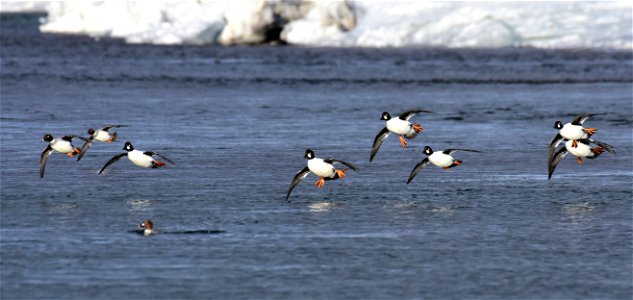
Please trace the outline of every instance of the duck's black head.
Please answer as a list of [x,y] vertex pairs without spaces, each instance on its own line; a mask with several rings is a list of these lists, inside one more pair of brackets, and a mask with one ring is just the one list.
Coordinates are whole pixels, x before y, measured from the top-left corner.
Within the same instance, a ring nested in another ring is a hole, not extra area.
[[381,118],[381,120],[387,121],[391,119],[391,117],[389,113],[387,112],[383,112]]
[[554,125],[555,130],[556,129],[560,129],[559,130],[563,128],[563,125],[561,121],[556,121]]
[[424,153],[428,156],[434,153],[433,152],[433,151],[431,147],[429,146],[425,146],[423,152],[424,150]]
[[53,140],[53,136],[50,134],[45,134],[42,139],[43,141],[50,142]]
[[87,131],[90,135],[94,135],[95,131],[93,128],[89,128]]
[[305,152],[304,157],[307,159],[311,159],[315,158],[315,153],[311,149],[307,149]]
[[132,145],[129,141],[124,144],[123,150],[125,150],[129,152],[129,151],[133,151],[134,149],[133,145]]

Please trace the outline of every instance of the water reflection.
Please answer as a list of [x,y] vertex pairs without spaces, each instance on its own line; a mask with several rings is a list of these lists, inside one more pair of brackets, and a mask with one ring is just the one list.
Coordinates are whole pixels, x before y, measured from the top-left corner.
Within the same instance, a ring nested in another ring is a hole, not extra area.
[[312,212],[326,212],[331,210],[337,207],[341,207],[343,205],[333,202],[317,202],[319,203],[315,203],[308,205],[309,210]]
[[562,210],[566,217],[574,224],[579,224],[591,220],[593,216],[594,211],[597,210],[595,206],[586,202],[581,203],[567,204],[563,205]]
[[454,208],[446,206],[434,206],[429,208],[431,212],[443,215],[449,216],[454,214],[455,210]]
[[393,207],[395,209],[411,209],[416,208],[418,207],[418,203],[414,201],[408,202],[404,201],[406,202],[402,202],[394,204]]
[[142,199],[131,199],[133,200],[128,200],[127,203],[131,208],[133,210],[144,211],[148,211],[151,207],[152,203],[150,200]]
[[49,208],[52,213],[62,214],[67,215],[75,215],[80,213],[79,209],[79,205],[76,203],[55,203]]

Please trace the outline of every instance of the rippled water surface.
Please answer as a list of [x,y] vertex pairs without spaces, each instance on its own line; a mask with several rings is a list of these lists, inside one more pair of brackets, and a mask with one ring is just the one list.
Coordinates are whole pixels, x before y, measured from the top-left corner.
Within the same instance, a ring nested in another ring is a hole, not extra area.
[[[68,36],[43,35],[37,32],[37,16],[1,15],[1,208],[1,298],[130,298],[502,298],[631,298],[632,294],[632,68],[630,52],[514,49],[488,50],[398,49],[340,49],[285,47],[149,46]],[[608,113],[588,120],[586,126],[600,128],[595,138],[614,145],[619,153],[578,164],[572,156],[565,159],[549,182],[546,169],[547,145],[556,132],[552,127],[556,120],[568,121],[581,112]],[[86,128],[123,123],[130,127],[118,129],[120,140],[112,144],[96,143],[79,163],[59,153],[51,155],[44,179],[37,175],[43,135],[85,134]],[[306,165],[302,154],[309,146],[321,157],[333,156],[357,165],[361,171],[316,190],[312,174],[295,189],[288,204],[283,200],[292,176]],[[385,124],[378,119],[384,110],[394,113],[413,107],[435,111],[414,117],[426,130],[403,150],[395,136],[388,137],[372,164],[368,160],[372,140]],[[131,141],[138,149],[158,151],[177,163],[159,170],[140,169],[123,159],[102,175],[96,173],[111,156],[122,152],[123,141]],[[437,149],[460,147],[479,149],[486,153],[455,152],[464,165],[447,171],[429,165],[407,186],[408,173],[421,158],[425,144]],[[149,217],[161,231],[223,230],[221,234],[158,234],[148,238],[129,231]]]

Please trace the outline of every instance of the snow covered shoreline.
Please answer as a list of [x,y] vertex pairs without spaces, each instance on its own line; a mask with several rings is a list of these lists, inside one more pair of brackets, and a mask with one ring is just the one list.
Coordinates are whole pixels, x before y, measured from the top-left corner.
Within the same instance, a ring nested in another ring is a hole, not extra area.
[[297,45],[330,46],[391,47],[421,46],[459,48],[535,47],[540,48],[598,48],[633,49],[632,16],[632,4],[627,2],[439,2],[413,1],[242,1],[163,1],[132,1],[2,2],[1,12],[45,10],[49,15],[40,27],[42,32],[82,34],[98,37],[122,38],[129,43],[173,44],[257,44],[276,40]]

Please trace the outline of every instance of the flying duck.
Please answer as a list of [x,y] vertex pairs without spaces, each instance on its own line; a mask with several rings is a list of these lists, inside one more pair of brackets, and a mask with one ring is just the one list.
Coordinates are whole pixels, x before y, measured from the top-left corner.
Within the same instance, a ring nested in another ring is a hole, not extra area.
[[551,160],[553,153],[555,149],[564,139],[572,141],[572,147],[577,147],[577,140],[582,139],[587,139],[597,132],[597,128],[585,128],[582,126],[585,121],[591,117],[600,114],[583,114],[578,116],[568,123],[564,124],[560,121],[555,121],[554,128],[560,130],[557,134],[552,140],[550,144],[549,153],[549,160]]
[[441,152],[434,152],[431,147],[425,145],[424,152],[427,156],[415,166],[410,175],[408,179],[407,184],[409,184],[418,173],[425,167],[430,163],[431,163],[446,170],[462,164],[462,160],[457,160],[452,157],[451,154],[457,151],[466,151],[471,152],[482,153],[481,151],[470,149],[456,148],[452,148],[446,149]]
[[412,110],[401,113],[398,118],[392,118],[388,112],[382,112],[381,120],[386,121],[386,126],[378,133],[373,142],[370,157],[370,162],[372,161],[379,149],[382,143],[389,135],[391,133],[398,135],[403,148],[406,148],[407,144],[405,138],[410,139],[414,138],[425,129],[418,123],[412,123],[408,120],[420,112],[432,113],[432,111],[424,110]]
[[[347,176],[345,173],[350,167],[353,171],[359,172],[357,168],[351,164],[344,161],[332,158],[322,159],[316,157],[314,151],[308,148],[305,152],[304,156],[307,160],[307,166],[298,172],[294,177],[287,193],[286,200],[287,202],[293,189],[311,172],[320,178],[316,183],[317,188],[321,188],[324,184],[325,181],[343,178]],[[338,171],[333,165],[335,163],[340,163],[348,167]]]
[[176,164],[166,157],[155,152],[149,151],[143,152],[135,149],[129,141],[124,144],[123,150],[126,150],[127,152],[116,155],[109,160],[102,168],[99,173],[100,174],[110,165],[116,162],[125,156],[134,164],[141,167],[152,168],[157,168],[165,166],[166,164],[151,157],[155,155],[163,159],[172,164]]
[[[583,158],[592,159],[596,158],[606,151],[615,155],[615,151],[614,147],[606,143],[590,139],[580,139],[575,143],[571,140],[566,140],[564,146],[559,149],[548,163],[548,180],[552,178],[553,173],[560,162],[567,154],[571,154],[577,157],[577,161],[579,165],[583,164]],[[595,144],[597,147],[591,147],[591,144]]]
[[111,133],[107,131],[112,128],[128,127],[125,125],[109,125],[102,128],[96,130],[90,127],[87,132],[90,136],[81,148],[81,152],[78,157],[77,161],[81,160],[81,159],[88,149],[92,144],[94,140],[102,142],[111,143],[117,140],[117,132]]
[[87,141],[87,139],[74,135],[67,135],[60,137],[55,138],[50,134],[45,134],[41,140],[48,142],[47,147],[42,151],[40,160],[39,164],[40,172],[40,177],[43,178],[48,157],[55,151],[60,153],[64,153],[70,157],[74,157],[75,153],[76,155],[82,152],[71,143],[74,138],[79,138]]

